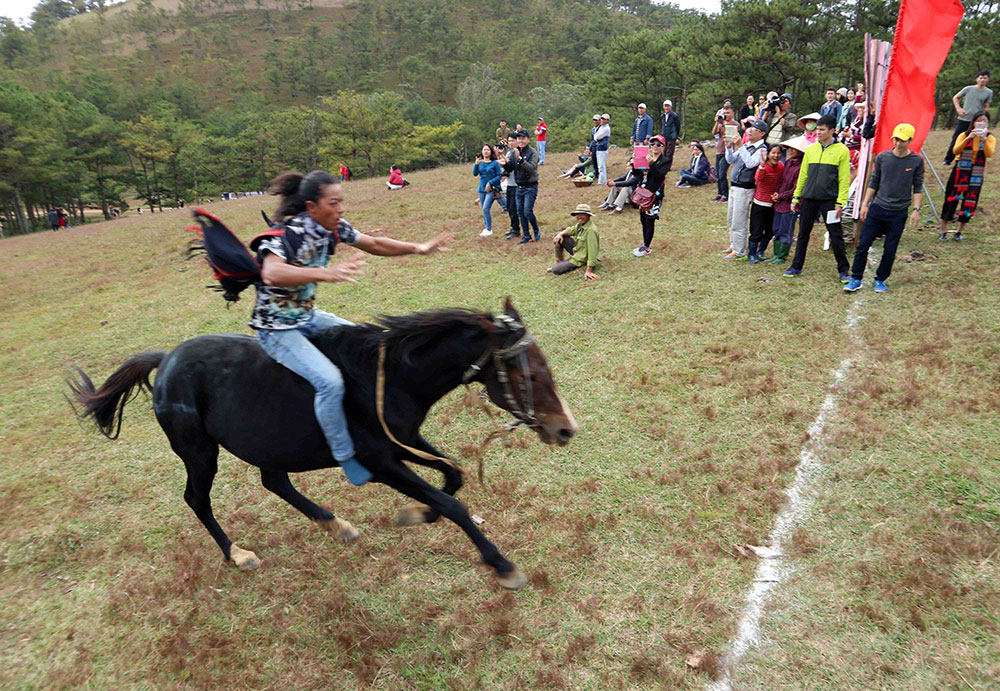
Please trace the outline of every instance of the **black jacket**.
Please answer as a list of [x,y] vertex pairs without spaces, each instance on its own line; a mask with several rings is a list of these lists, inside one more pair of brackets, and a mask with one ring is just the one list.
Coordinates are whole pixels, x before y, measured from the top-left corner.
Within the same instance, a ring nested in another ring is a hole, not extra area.
[[513,171],[517,186],[536,186],[538,182],[538,175],[537,170],[539,159],[538,153],[531,146],[527,146],[520,150],[520,157],[511,163],[509,172]]
[[638,170],[633,170],[625,179],[620,182],[616,180],[615,187],[624,187],[641,186],[659,195],[666,176],[670,169],[671,162],[665,156],[661,155],[656,161],[652,162],[648,171]]

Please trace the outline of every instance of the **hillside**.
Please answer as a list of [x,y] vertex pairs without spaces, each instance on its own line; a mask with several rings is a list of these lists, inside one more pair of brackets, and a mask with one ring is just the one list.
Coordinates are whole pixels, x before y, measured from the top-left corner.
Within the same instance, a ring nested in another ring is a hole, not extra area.
[[[434,257],[372,258],[358,284],[321,285],[317,305],[354,321],[454,305],[496,311],[509,294],[535,336],[581,429],[568,447],[546,448],[525,428],[486,448],[486,483],[475,480],[474,449],[509,416],[488,417],[458,389],[432,410],[423,428],[426,437],[469,469],[459,497],[483,521],[482,528],[531,578],[526,590],[504,594],[477,565],[477,552],[449,521],[401,530],[390,523],[407,499],[383,486],[350,487],[336,469],[296,474],[295,487],[362,530],[358,544],[340,545],[263,487],[255,469],[223,453],[212,497],[216,517],[234,539],[264,560],[258,572],[246,574],[223,562],[219,550],[183,500],[185,475],[143,396],[128,403],[120,440],[111,442],[76,420],[64,397],[64,374],[79,365],[100,383],[128,357],[213,332],[247,333],[248,300],[226,309],[201,261],[184,261],[187,213],[176,211],[0,240],[0,314],[5,330],[0,356],[0,571],[2,687],[385,689],[704,689],[734,633],[758,562],[740,556],[734,545],[764,545],[804,448],[815,450],[819,464],[812,513],[804,515],[782,561],[789,574],[766,612],[762,642],[736,671],[734,688],[886,689],[990,688],[1000,674],[998,464],[1000,343],[995,176],[964,243],[939,243],[932,227],[905,232],[888,294],[843,294],[830,256],[814,241],[801,279],[781,279],[782,266],[723,263],[725,207],[708,201],[710,189],[677,189],[671,174],[651,256],[632,257],[640,226],[634,211],[597,217],[603,259],[598,282],[544,273],[552,261],[550,240],[580,201],[597,206],[605,192],[553,180],[570,156],[556,154],[544,169],[537,208],[543,242],[518,247],[496,236],[484,239],[467,165],[416,172],[403,192],[388,192],[379,179],[345,186],[347,216],[364,232],[418,241],[442,230],[456,234],[451,251]],[[245,238],[257,232],[274,199],[260,197],[209,205]],[[44,300],[24,296],[24,276],[43,279]],[[824,426],[811,428],[828,395],[834,398]],[[625,164],[618,150],[608,160],[615,173]],[[928,145],[938,152],[947,140],[937,132]],[[904,261],[916,249],[926,260]]]

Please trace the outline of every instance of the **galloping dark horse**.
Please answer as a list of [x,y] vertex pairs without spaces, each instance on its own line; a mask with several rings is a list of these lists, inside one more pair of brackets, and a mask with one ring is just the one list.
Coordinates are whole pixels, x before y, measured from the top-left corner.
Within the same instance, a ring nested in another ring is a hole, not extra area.
[[[342,371],[346,382],[345,408],[359,461],[373,473],[375,479],[422,503],[403,510],[396,522],[403,525],[435,521],[441,514],[458,524],[477,546],[484,562],[495,569],[499,584],[512,590],[524,586],[525,576],[478,530],[465,507],[453,496],[462,485],[462,473],[418,433],[431,405],[463,382],[483,383],[491,400],[533,429],[544,443],[566,445],[578,427],[557,390],[544,356],[508,299],[503,315],[453,309],[382,318],[379,325],[344,326],[321,334],[313,341]],[[261,469],[262,484],[325,529],[349,542],[359,536],[355,527],[297,492],[287,474],[336,466],[313,412],[314,391],[308,383],[264,354],[254,338],[237,335],[210,335],[187,340],[170,352],[146,352],[129,359],[97,390],[83,370],[70,385],[81,417],[90,417],[108,438],[117,438],[124,406],[141,388],[152,389],[155,414],[175,453],[184,461],[188,477],[184,498],[230,560],[245,571],[259,567],[257,555],[232,543],[212,514],[210,498],[220,445],[239,458]],[[444,488],[436,489],[404,464],[403,460],[434,468],[444,475]],[[379,418],[376,383],[381,375],[384,388],[384,427]],[[153,387],[148,375],[159,367]],[[380,349],[385,360],[380,371]]]

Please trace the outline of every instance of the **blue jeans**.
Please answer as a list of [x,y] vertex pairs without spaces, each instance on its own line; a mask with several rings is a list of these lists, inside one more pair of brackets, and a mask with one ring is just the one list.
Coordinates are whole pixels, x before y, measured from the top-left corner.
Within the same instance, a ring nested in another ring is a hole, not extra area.
[[544,164],[545,162],[546,141],[536,141],[537,149],[539,156],[539,164]]
[[315,390],[314,409],[316,417],[335,459],[339,461],[353,458],[355,453],[343,408],[344,380],[340,370],[308,339],[327,328],[354,324],[330,313],[315,310],[309,322],[294,329],[258,329],[257,334],[262,349],[273,359],[307,380]]
[[695,186],[699,186],[704,184],[707,182],[707,178],[701,178],[696,176],[687,169],[681,169],[680,174],[680,182]]
[[[524,185],[517,186],[516,199],[517,209],[524,237],[529,237],[532,229],[536,238],[540,237],[540,233],[537,220],[534,214],[533,209],[538,191],[537,185],[526,186]],[[530,223],[531,229],[528,228]]]
[[494,191],[486,192],[480,191],[478,194],[484,219],[485,229],[490,231],[492,228],[491,208],[494,200]]

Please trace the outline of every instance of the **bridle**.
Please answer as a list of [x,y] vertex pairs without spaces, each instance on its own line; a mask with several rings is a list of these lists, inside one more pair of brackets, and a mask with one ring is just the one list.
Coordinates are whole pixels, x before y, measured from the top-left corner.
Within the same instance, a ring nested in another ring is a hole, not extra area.
[[[494,316],[493,324],[506,331],[518,328],[523,330],[521,337],[512,345],[504,347],[491,346],[463,373],[462,382],[466,387],[480,374],[485,363],[492,357],[506,402],[516,419],[497,432],[490,435],[480,446],[478,475],[481,483],[483,479],[482,451],[489,442],[499,434],[512,431],[522,424],[533,430],[540,425],[535,415],[531,386],[531,372],[527,359],[526,351],[535,341],[520,322],[506,315]],[[384,339],[379,346],[376,382],[376,413],[383,430],[390,440],[402,448],[422,459],[441,461],[460,471],[461,467],[450,459],[434,455],[407,445],[398,440],[389,429],[384,417],[385,395],[385,370],[386,348]],[[525,407],[519,404],[510,383],[509,363],[515,360],[519,363],[522,373],[519,386]]]
[[[480,374],[485,363],[492,358],[508,409],[516,419],[507,425],[508,432],[521,425],[533,429],[540,426],[535,414],[533,399],[531,370],[527,358],[527,351],[535,342],[534,338],[520,322],[505,314],[494,317],[494,324],[507,331],[519,328],[523,330],[521,337],[511,345],[499,348],[491,345],[463,374],[462,383],[466,386]],[[522,373],[519,382],[521,403],[515,395],[510,379],[509,367],[516,362]]]

